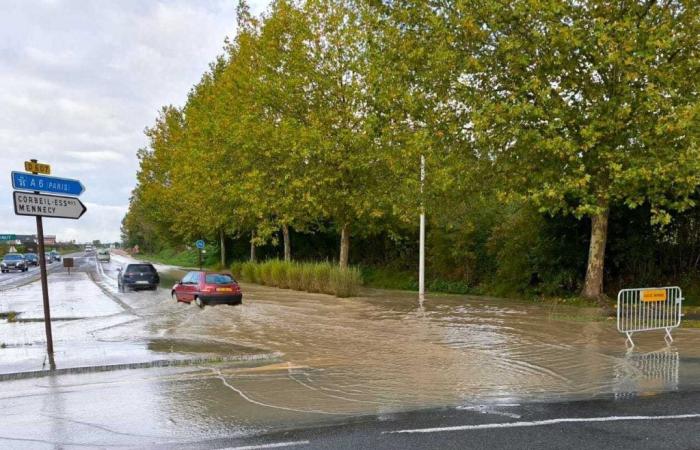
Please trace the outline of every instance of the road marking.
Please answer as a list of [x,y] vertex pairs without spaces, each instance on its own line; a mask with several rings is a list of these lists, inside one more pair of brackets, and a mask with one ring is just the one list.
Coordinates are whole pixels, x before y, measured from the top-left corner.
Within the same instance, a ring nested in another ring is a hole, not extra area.
[[665,420],[700,418],[700,414],[682,414],[680,415],[652,416],[618,416],[600,417],[578,418],[561,418],[527,422],[525,421],[515,422],[495,423],[475,425],[468,425],[434,428],[410,429],[383,432],[382,434],[417,433],[426,433],[456,431],[462,431],[505,428],[532,427],[566,423],[614,422],[621,421]]
[[304,445],[310,444],[310,441],[306,440],[304,441],[295,441],[266,444],[248,446],[232,447],[225,448],[220,450],[251,450],[258,449],[277,448]]

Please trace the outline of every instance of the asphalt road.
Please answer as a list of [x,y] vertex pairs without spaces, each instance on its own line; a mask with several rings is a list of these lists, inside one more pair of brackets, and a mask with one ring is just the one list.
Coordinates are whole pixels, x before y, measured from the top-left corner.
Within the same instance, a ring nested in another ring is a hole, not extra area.
[[362,417],[345,424],[316,428],[298,429],[245,439],[220,439],[167,448],[213,449],[293,448],[308,449],[491,449],[559,449],[566,448],[589,449],[700,449],[700,392],[677,392],[653,396],[619,400],[607,399],[574,402],[514,404],[468,409],[444,409],[410,412],[385,416]]

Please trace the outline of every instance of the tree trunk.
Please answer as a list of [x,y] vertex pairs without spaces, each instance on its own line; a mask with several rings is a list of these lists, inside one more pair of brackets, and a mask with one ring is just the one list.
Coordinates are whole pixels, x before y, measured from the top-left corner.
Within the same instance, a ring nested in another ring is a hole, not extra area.
[[582,293],[582,297],[593,299],[602,300],[603,294],[604,261],[607,235],[609,210],[606,205],[604,211],[592,217],[591,235],[587,267],[585,281]]
[[284,224],[282,228],[283,233],[284,247],[284,260],[287,261],[291,261],[291,245],[290,238],[289,229],[288,225]]
[[251,231],[250,250],[250,261],[252,262],[256,262],[256,255],[255,236],[255,231]]
[[340,253],[339,262],[340,268],[348,268],[349,257],[350,235],[350,227],[347,223],[343,225],[341,232]]
[[225,236],[224,231],[222,228],[220,231],[220,250],[221,264],[224,268],[226,265],[226,257],[225,240]]

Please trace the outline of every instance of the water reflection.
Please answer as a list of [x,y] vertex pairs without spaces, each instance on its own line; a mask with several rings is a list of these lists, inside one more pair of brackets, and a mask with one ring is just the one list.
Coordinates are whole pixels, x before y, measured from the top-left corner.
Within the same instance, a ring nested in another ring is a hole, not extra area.
[[643,353],[629,351],[616,367],[615,372],[616,385],[614,391],[615,398],[625,398],[667,391],[676,391],[679,387],[679,373],[680,359],[677,351],[668,348],[658,351]]

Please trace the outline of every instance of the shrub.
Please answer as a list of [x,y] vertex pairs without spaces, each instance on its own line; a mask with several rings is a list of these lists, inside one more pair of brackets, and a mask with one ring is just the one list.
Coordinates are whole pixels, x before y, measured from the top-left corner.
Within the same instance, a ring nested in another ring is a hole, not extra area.
[[345,269],[335,268],[329,272],[329,290],[338,297],[349,297],[357,295],[362,280],[360,271],[356,268],[349,268]]
[[321,263],[302,263],[288,262],[275,259],[257,263],[248,262],[234,263],[231,267],[232,273],[243,281],[257,283],[265,285],[304,291],[330,294],[340,297],[348,297],[357,295],[362,284],[362,274],[358,268],[341,269],[327,262]]

